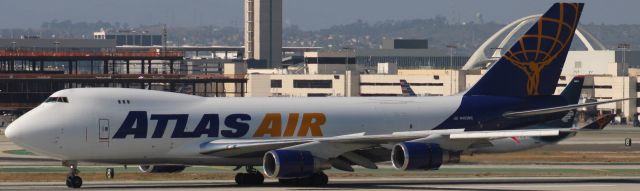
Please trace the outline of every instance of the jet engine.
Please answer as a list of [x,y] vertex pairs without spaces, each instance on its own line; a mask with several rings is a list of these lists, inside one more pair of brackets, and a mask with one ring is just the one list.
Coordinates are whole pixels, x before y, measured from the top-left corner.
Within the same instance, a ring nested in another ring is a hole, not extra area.
[[181,165],[139,165],[139,170],[145,173],[178,173],[183,171],[186,167],[187,166]]
[[263,168],[266,175],[270,177],[285,178],[297,178],[308,177],[321,170],[330,168],[330,164],[324,160],[314,157],[311,152],[300,150],[273,150],[266,153],[263,158]]
[[393,165],[396,169],[409,170],[437,170],[443,163],[449,161],[449,152],[444,150],[437,144],[431,143],[409,142],[404,142],[395,145],[392,150],[391,155],[391,161]]

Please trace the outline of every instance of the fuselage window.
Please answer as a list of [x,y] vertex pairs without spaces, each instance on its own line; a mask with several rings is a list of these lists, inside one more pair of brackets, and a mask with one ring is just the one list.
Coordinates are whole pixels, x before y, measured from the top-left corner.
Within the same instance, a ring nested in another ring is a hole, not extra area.
[[44,102],[46,103],[51,102],[55,102],[56,100],[56,98],[54,97],[51,97],[47,98]]
[[48,98],[43,102],[47,103],[52,102],[65,103],[69,103],[67,97],[50,97]]
[[117,100],[118,104],[121,104],[121,100]]

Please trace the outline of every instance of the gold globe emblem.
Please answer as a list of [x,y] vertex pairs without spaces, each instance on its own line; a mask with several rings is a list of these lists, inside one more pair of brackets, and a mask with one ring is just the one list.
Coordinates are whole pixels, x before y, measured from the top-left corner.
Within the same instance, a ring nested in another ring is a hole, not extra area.
[[[565,4],[561,3],[559,6],[559,18],[541,17],[536,24],[537,30],[531,30],[526,34],[522,36],[512,49],[505,54],[504,58],[523,71],[528,79],[527,88],[528,95],[539,95],[540,75],[543,69],[554,61],[569,46],[577,25],[578,18],[580,13],[578,4]],[[575,15],[573,20],[564,20],[565,16],[565,5],[569,5],[574,11]],[[543,30],[543,26],[548,27],[556,27],[555,34],[551,34],[550,30]],[[535,42],[533,46],[525,47],[525,41],[531,44]],[[570,35],[563,37],[562,33]],[[518,47],[516,52],[511,51]],[[536,33],[531,35],[532,31]]]

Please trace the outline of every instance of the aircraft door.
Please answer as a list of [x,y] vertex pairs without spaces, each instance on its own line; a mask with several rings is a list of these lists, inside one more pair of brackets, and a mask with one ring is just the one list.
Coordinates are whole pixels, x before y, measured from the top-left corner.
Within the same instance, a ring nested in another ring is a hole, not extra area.
[[110,131],[109,120],[107,119],[99,119],[98,129],[99,135],[99,142],[109,142],[110,135]]

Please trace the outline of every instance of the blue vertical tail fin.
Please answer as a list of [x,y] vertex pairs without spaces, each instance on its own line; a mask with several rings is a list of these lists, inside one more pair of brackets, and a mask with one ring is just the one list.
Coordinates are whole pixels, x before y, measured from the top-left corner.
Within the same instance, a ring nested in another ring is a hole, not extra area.
[[415,97],[417,96],[410,86],[410,84],[405,80],[400,80],[400,83],[402,91],[402,96],[405,97]]
[[577,26],[584,4],[582,3],[556,3],[543,15],[536,22],[486,73],[476,84],[463,95],[519,96],[553,95]]

